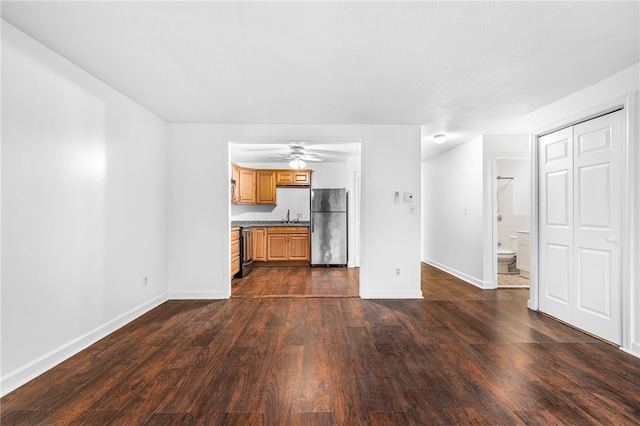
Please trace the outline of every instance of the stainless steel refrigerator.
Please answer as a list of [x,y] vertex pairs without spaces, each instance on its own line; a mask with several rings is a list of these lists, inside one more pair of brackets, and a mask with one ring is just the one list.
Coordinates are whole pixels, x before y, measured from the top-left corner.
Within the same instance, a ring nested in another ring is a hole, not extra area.
[[347,266],[347,189],[340,189],[311,189],[311,262],[311,266]]

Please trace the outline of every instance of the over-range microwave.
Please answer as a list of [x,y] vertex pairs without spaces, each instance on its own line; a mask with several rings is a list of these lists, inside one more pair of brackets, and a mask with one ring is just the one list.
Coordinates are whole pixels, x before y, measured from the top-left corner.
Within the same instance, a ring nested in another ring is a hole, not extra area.
[[236,180],[232,179],[231,180],[231,192],[230,190],[231,196],[231,202],[233,202],[235,198],[236,190]]

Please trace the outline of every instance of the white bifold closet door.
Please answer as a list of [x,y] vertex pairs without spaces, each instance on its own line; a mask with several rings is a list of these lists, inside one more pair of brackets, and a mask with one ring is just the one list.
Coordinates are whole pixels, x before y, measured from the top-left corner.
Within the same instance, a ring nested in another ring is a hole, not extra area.
[[622,204],[622,112],[618,111],[540,137],[539,142],[539,309],[565,322],[617,344],[622,344],[622,291],[621,260]]

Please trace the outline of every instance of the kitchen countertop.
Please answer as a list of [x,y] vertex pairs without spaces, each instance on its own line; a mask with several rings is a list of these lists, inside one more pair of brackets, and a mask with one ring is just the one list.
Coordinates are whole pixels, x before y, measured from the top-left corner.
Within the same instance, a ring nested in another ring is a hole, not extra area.
[[238,226],[239,227],[251,227],[249,226],[258,227],[310,227],[310,221],[287,222],[279,221],[260,221],[258,220],[254,221],[248,220],[250,221],[232,221],[231,224],[232,227]]

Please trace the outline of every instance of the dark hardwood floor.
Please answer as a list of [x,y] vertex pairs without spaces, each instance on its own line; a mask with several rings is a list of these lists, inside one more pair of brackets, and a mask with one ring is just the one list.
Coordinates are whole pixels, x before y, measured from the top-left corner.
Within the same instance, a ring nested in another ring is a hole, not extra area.
[[422,284],[425,300],[362,300],[358,298],[236,298],[220,301],[169,301],[1,399],[1,425],[37,424],[50,425],[415,425],[441,424],[538,425],[579,424],[636,425],[640,423],[640,359],[526,308],[528,290],[481,290],[424,265]]
[[244,278],[237,278],[232,281],[232,297],[236,298],[285,297],[359,297],[359,268],[335,268],[319,267],[315,268],[303,267],[257,267]]

